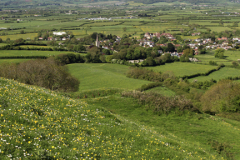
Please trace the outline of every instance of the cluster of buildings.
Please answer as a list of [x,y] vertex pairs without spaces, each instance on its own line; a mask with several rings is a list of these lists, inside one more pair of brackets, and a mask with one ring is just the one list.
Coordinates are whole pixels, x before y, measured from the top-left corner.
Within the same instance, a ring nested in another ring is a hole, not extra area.
[[138,17],[130,16],[125,16],[123,17],[116,17],[104,18],[100,17],[96,18],[82,18],[78,20],[107,20],[111,21],[109,20],[120,19],[135,19]]
[[[66,32],[53,32],[53,36],[56,36],[54,37],[49,37],[46,39],[45,39],[42,37],[37,38],[40,40],[49,40],[47,41],[57,40],[55,41],[60,40],[64,41],[68,39],[69,39],[69,37]],[[65,37],[61,37],[64,36],[65,35]]]

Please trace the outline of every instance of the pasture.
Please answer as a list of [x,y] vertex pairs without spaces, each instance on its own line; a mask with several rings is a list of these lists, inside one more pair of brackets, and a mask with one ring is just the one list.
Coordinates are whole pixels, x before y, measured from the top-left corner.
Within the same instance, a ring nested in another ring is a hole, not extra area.
[[4,64],[13,63],[19,63],[24,62],[30,60],[28,59],[0,59],[0,64]]
[[173,63],[166,63],[168,64],[152,67],[147,67],[147,69],[150,69],[157,72],[166,72],[170,71],[170,72],[174,73],[175,76],[181,76],[179,77],[186,75],[192,75],[198,73],[205,73],[212,69],[214,69],[217,67],[215,66],[205,65],[190,63],[175,62]]
[[214,72],[207,76],[201,76],[190,79],[188,80],[191,81],[191,82],[196,80],[198,81],[202,81],[209,80],[213,79],[219,81],[217,80],[223,79],[229,77],[233,77],[240,76],[240,69],[225,67],[219,70]]
[[103,63],[95,64],[97,63],[89,64],[85,63],[83,64],[69,64],[68,67],[70,73],[78,79],[80,80],[80,84],[79,91],[90,90],[106,88],[117,88],[122,89],[131,90],[139,88],[144,84],[147,84],[152,82],[142,80],[127,78],[125,74],[127,71],[129,67],[124,65],[114,64],[109,64]]
[[0,57],[11,56],[44,56],[48,57],[61,54],[74,53],[75,55],[75,52],[59,51],[45,51],[29,50],[0,50]]
[[177,95],[176,94],[176,93],[168,88],[163,86],[159,86],[161,87],[156,87],[148,90],[144,92],[147,92],[145,93],[152,92],[164,95],[165,96],[169,96],[169,97]]
[[208,65],[209,63],[209,61],[213,61],[217,63],[218,64],[224,63],[222,64],[227,65],[231,65],[232,62],[226,58],[227,59],[221,59],[217,58],[216,59],[214,55],[207,54],[204,54],[200,55],[195,55],[194,57],[198,59],[200,61],[196,63],[204,64]]

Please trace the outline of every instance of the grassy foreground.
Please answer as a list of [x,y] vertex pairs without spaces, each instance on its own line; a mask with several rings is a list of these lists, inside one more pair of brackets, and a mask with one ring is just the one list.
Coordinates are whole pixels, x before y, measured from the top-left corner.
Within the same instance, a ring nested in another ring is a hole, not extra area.
[[[14,158],[19,159],[54,159],[56,158],[63,159],[152,159],[166,158],[175,159],[182,159],[193,153],[186,150],[180,146],[188,146],[184,144],[169,144],[170,139],[165,136],[160,134],[145,127],[125,120],[120,117],[111,114],[100,107],[96,107],[93,105],[89,105],[84,102],[63,97],[51,91],[32,86],[28,86],[11,80],[0,79],[1,87],[0,91],[1,97],[1,116],[0,135],[1,139],[0,144],[0,159],[10,159]],[[195,156],[189,156],[189,159],[194,159]],[[210,154],[206,156],[216,156]]]
[[[1,111],[0,116],[1,121],[0,128],[0,159],[79,159],[180,159],[229,159],[224,154],[220,154],[209,145],[205,144],[206,139],[218,140],[231,146],[230,151],[234,154],[235,158],[239,158],[239,139],[237,138],[240,132],[239,122],[227,120],[223,121],[222,119],[203,115],[196,115],[186,114],[186,116],[154,116],[149,112],[144,111],[135,101],[137,100],[121,98],[117,96],[105,98],[88,99],[89,104],[83,101],[67,98],[51,91],[37,87],[23,84],[13,81],[0,78]],[[112,110],[110,113],[106,109]],[[196,117],[202,117],[200,120]]]

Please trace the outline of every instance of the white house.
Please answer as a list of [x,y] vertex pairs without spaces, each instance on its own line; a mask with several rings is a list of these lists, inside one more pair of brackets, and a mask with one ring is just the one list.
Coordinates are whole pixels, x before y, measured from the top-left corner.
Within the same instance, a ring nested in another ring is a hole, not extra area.
[[60,36],[66,34],[66,32],[53,32],[53,35]]

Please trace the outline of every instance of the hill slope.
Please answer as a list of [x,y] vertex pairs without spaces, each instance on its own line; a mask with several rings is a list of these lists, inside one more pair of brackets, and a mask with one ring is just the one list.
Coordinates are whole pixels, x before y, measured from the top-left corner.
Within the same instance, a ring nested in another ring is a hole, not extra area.
[[[65,4],[72,5],[86,4],[102,2],[113,2],[117,4],[124,4],[121,2],[124,2],[133,1],[137,3],[150,4],[161,2],[165,2],[169,3],[176,2],[182,2],[194,4],[205,3],[217,3],[215,4],[230,2],[234,2],[236,1],[228,0],[217,0],[219,1],[213,0],[123,0],[90,0],[92,1],[84,0],[73,1],[69,0],[58,0],[60,1],[52,0],[41,0],[41,2],[40,2],[37,0],[10,0],[12,1],[7,0],[3,0],[0,2],[0,6],[1,6],[4,8],[15,7],[19,7],[19,6],[23,7],[36,6],[34,7],[45,6],[65,6]],[[238,2],[237,0],[236,2]]]
[[[100,106],[90,105],[83,101],[71,99],[60,95],[54,92],[37,87],[25,85],[14,81],[0,78],[0,93],[1,97],[0,101],[1,105],[0,114],[0,153],[0,159],[19,158],[25,159],[27,158],[37,159],[44,158],[53,159],[57,158],[64,159],[126,159],[185,159],[208,159],[210,158],[221,159],[222,155],[219,155],[217,151],[213,150],[208,147],[202,146],[198,143],[188,141],[174,135],[175,134],[164,132],[161,134],[152,127],[142,125],[137,122],[126,119],[121,116],[111,114]],[[234,122],[235,126],[227,126],[228,130],[234,137],[240,133],[239,122]],[[209,119],[210,123],[221,127],[223,124],[217,121]],[[239,140],[237,138],[234,146],[235,151]],[[223,136],[224,133],[218,133]]]

